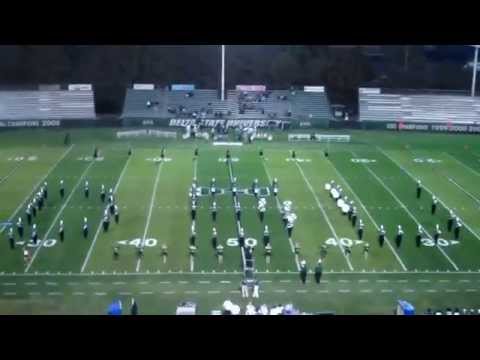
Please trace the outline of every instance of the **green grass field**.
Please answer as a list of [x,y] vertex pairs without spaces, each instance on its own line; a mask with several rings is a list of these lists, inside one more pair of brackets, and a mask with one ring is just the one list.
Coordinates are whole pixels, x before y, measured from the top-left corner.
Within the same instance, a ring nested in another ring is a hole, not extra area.
[[[289,143],[284,133],[274,133],[274,142],[258,141],[254,144],[231,148],[232,162],[224,162],[226,148],[200,140],[116,139],[116,129],[79,129],[70,131],[72,144],[66,147],[63,142],[66,130],[14,130],[0,133],[0,222],[15,221],[21,216],[26,224],[25,207],[40,186],[47,180],[49,194],[46,205],[33,220],[38,226],[39,246],[27,245],[32,255],[31,261],[24,261],[22,243],[29,241],[31,229],[26,225],[24,239],[20,239],[15,229],[16,247],[11,251],[7,235],[9,226],[3,224],[0,248],[0,314],[103,314],[112,299],[119,298],[127,302],[132,296],[137,299],[141,314],[174,314],[176,305],[185,300],[197,301],[200,314],[219,308],[227,298],[242,304],[250,301],[241,298],[239,286],[243,273],[242,255],[239,246],[230,246],[237,235],[233,198],[229,190],[231,177],[237,177],[238,188],[249,188],[256,177],[261,187],[268,187],[274,177],[279,181],[278,203],[272,195],[267,196],[267,209],[264,223],[270,227],[272,250],[271,262],[266,261],[262,239],[263,226],[258,217],[255,197],[242,194],[237,197],[242,207],[241,223],[247,237],[258,241],[254,252],[256,276],[260,281],[260,298],[253,302],[271,304],[291,302],[306,311],[334,311],[339,314],[391,314],[398,299],[410,301],[422,312],[428,307],[479,307],[478,296],[480,281],[480,224],[478,220],[480,203],[480,143],[475,135],[458,135],[362,131],[326,132],[352,135],[351,143],[329,143],[329,158],[324,157],[325,143]],[[210,214],[211,199],[209,195],[200,197],[196,223],[196,256],[189,256],[191,225],[188,191],[195,175],[199,185],[209,187],[211,178],[216,177],[217,186],[227,191],[215,197],[219,210],[216,225],[219,241],[225,248],[223,263],[218,263],[211,241],[213,223]],[[365,226],[363,242],[358,241],[357,231],[336,205],[323,185],[332,180],[341,185],[349,199],[353,199]],[[120,224],[111,221],[109,232],[102,231],[101,220],[105,206],[100,199],[100,185],[114,189],[120,212]],[[321,285],[316,285],[311,273],[305,286],[300,281],[297,264],[304,259],[313,271],[323,244],[328,244]],[[292,202],[297,218],[291,242],[283,226],[278,205],[287,200]],[[461,218],[463,225],[458,242],[447,228],[448,208]],[[406,231],[401,246],[394,244],[398,224]],[[419,248],[414,242],[418,224],[426,230]],[[377,242],[380,224],[386,228],[386,241],[383,247]],[[58,224],[62,218],[65,224],[65,242],[58,240]],[[88,217],[89,233],[87,239],[82,236],[83,217]],[[432,239],[436,223],[443,233],[436,245]],[[423,190],[420,200],[416,198],[416,179],[422,180]],[[433,195],[439,199],[436,215],[430,213]],[[61,179],[65,181],[66,195],[61,199],[58,184]],[[94,145],[102,152],[98,161],[91,161]],[[167,162],[154,162],[163,146]],[[90,186],[90,198],[84,198],[84,183],[87,179]],[[138,257],[136,245],[144,242],[144,257]],[[352,244],[351,256],[344,253],[344,244]],[[292,247],[295,242],[301,246],[297,257]],[[297,161],[290,159],[290,149],[296,150]],[[169,248],[165,259],[161,253],[162,244]],[[371,246],[367,257],[363,251],[366,241]],[[113,246],[120,248],[118,259],[113,256]],[[199,147],[200,156],[194,160],[194,148]],[[260,147],[265,153],[263,158],[258,155]],[[130,145],[134,155],[126,154]]]

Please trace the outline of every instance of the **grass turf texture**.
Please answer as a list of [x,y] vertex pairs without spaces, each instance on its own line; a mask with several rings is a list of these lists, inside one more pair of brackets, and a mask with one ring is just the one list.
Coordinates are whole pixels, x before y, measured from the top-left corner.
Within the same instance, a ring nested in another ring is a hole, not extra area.
[[[226,148],[213,146],[203,141],[150,139],[116,140],[115,129],[71,129],[72,147],[63,146],[64,130],[16,130],[0,133],[0,220],[24,218],[26,202],[46,176],[49,193],[45,208],[34,218],[43,245],[32,249],[33,260],[26,266],[20,245],[10,251],[5,228],[0,245],[0,313],[103,313],[112,298],[138,297],[141,313],[172,314],[179,302],[190,299],[197,301],[202,314],[218,307],[228,298],[241,302],[238,286],[241,278],[242,260],[240,248],[227,245],[227,239],[236,237],[236,223],[231,194],[217,195],[218,217],[214,225],[210,215],[211,196],[200,197],[196,225],[198,251],[193,261],[188,252],[191,225],[188,192],[194,174],[201,186],[208,186],[212,177],[216,178],[218,187],[228,189],[231,175],[237,177],[238,188],[249,188],[256,177],[260,186],[267,186],[274,177],[279,178],[279,202],[290,200],[298,217],[291,240],[300,244],[300,254],[297,259],[282,224],[275,197],[267,197],[267,209],[264,224],[259,223],[254,196],[241,194],[242,215],[241,222],[247,236],[256,239],[255,264],[261,284],[261,297],[255,302],[272,304],[292,301],[306,311],[332,310],[338,313],[391,313],[397,299],[408,299],[419,308],[449,306],[478,307],[477,294],[480,283],[480,226],[477,221],[480,202],[480,192],[477,186],[480,176],[480,146],[475,135],[457,135],[351,131],[352,142],[347,144],[328,144],[330,157],[322,155],[327,144],[287,143],[285,134],[276,133],[274,142],[263,142],[231,148],[231,169],[223,160]],[[365,223],[364,242],[371,244],[368,258],[363,255],[363,243],[357,243],[357,231],[335,205],[323,185],[330,180],[342,185],[345,194],[356,202],[359,218]],[[103,232],[100,222],[104,207],[100,200],[100,185],[115,189],[121,223],[111,222],[109,232]],[[330,243],[324,263],[324,283],[315,285],[311,274],[306,285],[300,283],[297,271],[298,260],[305,259],[311,271],[320,255],[320,247],[328,238]],[[414,240],[418,223],[432,236],[437,223],[441,226],[443,242],[416,247]],[[454,235],[446,230],[449,207],[465,222],[458,243],[452,242]],[[270,264],[266,263],[262,238],[263,224],[269,225],[273,250]],[[212,226],[217,228],[219,241],[225,248],[223,264],[218,264],[211,242]],[[394,243],[397,225],[402,225],[406,235],[399,249]],[[377,241],[379,225],[385,225],[387,240],[382,248]],[[63,218],[65,225],[65,242],[58,241],[58,223]],[[353,242],[351,255],[347,258],[338,244]],[[436,215],[430,213],[432,193],[440,200]],[[144,240],[146,245],[143,257],[139,258],[134,245]],[[88,218],[89,236],[83,239],[81,230],[84,216]],[[421,200],[415,196],[417,178],[424,184]],[[91,161],[94,146],[100,147],[101,161]],[[65,181],[66,195],[61,200],[58,185],[61,178]],[[164,146],[168,162],[154,163]],[[90,196],[87,200],[83,193],[84,180],[89,180]],[[290,149],[296,149],[298,162],[288,161]],[[113,246],[120,246],[120,258],[113,259]],[[166,263],[161,255],[161,247],[169,247]],[[199,146],[200,156],[194,161],[193,150]],[[26,225],[24,241],[29,239],[31,229]],[[126,154],[130,144],[134,148],[131,158]],[[257,154],[260,147],[266,152],[263,159]],[[360,162],[351,159],[368,159]]]

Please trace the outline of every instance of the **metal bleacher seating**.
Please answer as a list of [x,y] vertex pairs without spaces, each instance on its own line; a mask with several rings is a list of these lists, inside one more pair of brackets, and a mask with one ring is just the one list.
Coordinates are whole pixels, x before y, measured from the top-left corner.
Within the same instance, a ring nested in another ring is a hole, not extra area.
[[360,89],[359,94],[359,101],[360,121],[382,121],[429,122],[440,122],[464,124],[471,124],[480,122],[480,99],[464,95],[441,94],[428,92],[423,93],[417,93],[403,92],[393,93],[382,89],[376,93]]
[[[194,112],[200,117],[203,109],[204,117],[208,118],[243,119],[260,120],[264,119],[317,118],[331,119],[330,105],[325,93],[318,93],[299,91],[293,93],[287,90],[281,90],[269,91],[265,94],[260,92],[246,92],[234,90],[229,90],[223,103],[219,98],[217,90],[172,91],[166,90],[138,90],[128,89],[127,91],[123,114],[123,118],[141,118],[150,117],[155,118],[178,117],[191,117]],[[149,101],[152,106],[146,106]],[[216,117],[215,113],[222,113]]]
[[[230,106],[233,115],[239,119],[267,119],[271,118],[278,119],[284,119],[293,118],[297,119],[320,118],[330,119],[331,115],[330,106],[327,97],[324,93],[317,93],[300,91],[278,90],[267,92],[268,96],[262,98],[262,93],[256,92],[245,92],[234,90],[228,92],[227,97],[231,102]],[[241,114],[241,108],[243,103],[248,104]]]
[[[227,113],[228,109],[228,104],[221,102],[218,98],[217,90],[170,91],[161,89],[155,90],[140,90],[128,89],[126,96],[123,113],[123,117],[127,118],[141,118],[150,117],[155,118],[178,117],[192,117],[192,113],[196,113],[200,116],[202,111],[209,115],[208,117],[213,117],[213,113],[218,112]],[[152,104],[149,108],[147,105],[148,101]]]
[[95,118],[94,96],[93,91],[72,91],[61,90],[57,91],[0,91],[0,120],[37,120],[60,119],[91,119]]

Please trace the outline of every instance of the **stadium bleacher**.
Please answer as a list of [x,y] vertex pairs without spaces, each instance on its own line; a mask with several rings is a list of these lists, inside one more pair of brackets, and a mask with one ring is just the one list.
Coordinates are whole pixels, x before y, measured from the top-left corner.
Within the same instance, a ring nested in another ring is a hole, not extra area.
[[263,92],[228,90],[225,102],[220,100],[217,90],[170,91],[161,89],[153,90],[145,90],[129,89],[128,88],[122,118],[146,118],[191,117],[194,112],[200,118],[220,118],[241,120],[296,119],[309,119],[314,118],[331,119],[331,113],[329,101],[325,93],[298,91],[292,92],[288,90],[278,90]]
[[35,120],[40,119],[44,120],[49,119],[90,119],[95,118],[94,96],[93,91],[86,91],[82,90],[72,91],[61,90],[57,91],[0,91],[0,120]]
[[480,122],[480,100],[466,95],[448,94],[395,92],[394,93],[381,89],[371,89],[359,88],[359,103],[360,121],[372,121],[383,122],[390,121],[452,123],[459,124],[475,124]]

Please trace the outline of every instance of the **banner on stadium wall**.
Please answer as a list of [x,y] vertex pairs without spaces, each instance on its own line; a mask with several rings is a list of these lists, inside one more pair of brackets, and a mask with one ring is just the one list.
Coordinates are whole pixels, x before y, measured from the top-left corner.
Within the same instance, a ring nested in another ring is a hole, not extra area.
[[[236,120],[214,119],[204,119],[199,122],[200,126],[209,127],[215,127],[219,125],[229,127],[240,127],[257,128],[276,127],[280,127],[282,123],[290,123],[285,121],[277,120]],[[184,127],[193,125],[198,124],[197,119],[174,119],[169,120],[169,126],[174,127]]]
[[59,120],[37,120],[25,121],[21,120],[3,121],[0,120],[0,128],[14,128],[35,127],[57,127],[61,126],[61,121]]
[[136,90],[154,90],[155,88],[154,84],[133,84],[133,89]]
[[315,92],[324,93],[325,91],[325,90],[324,86],[304,86],[304,91],[307,92]]
[[195,85],[191,84],[172,84],[171,86],[171,90],[174,91],[194,91],[195,89]]
[[266,86],[264,85],[237,85],[235,90],[242,91],[261,92],[267,91],[266,90]]
[[379,88],[359,88],[359,94],[379,94],[381,93],[381,89]]
[[92,91],[92,85],[90,84],[69,84],[68,86],[68,90],[71,91]]
[[469,125],[437,123],[419,123],[397,122],[390,122],[386,123],[380,122],[364,122],[364,129],[378,129],[398,131],[411,131],[434,132],[457,133],[480,133],[480,125]]

